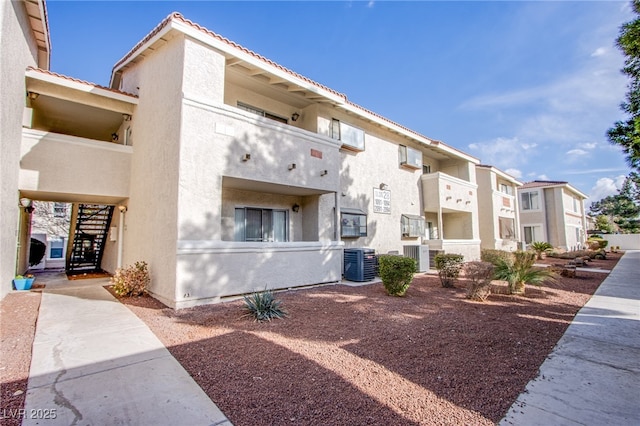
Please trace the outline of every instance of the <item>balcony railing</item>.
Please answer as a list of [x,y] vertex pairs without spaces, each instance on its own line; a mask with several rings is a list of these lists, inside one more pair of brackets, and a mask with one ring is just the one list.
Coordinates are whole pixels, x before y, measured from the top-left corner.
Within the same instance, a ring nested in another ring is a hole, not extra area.
[[477,185],[451,176],[441,172],[436,172],[422,175],[421,180],[423,194],[424,206],[424,211],[436,212],[440,210],[445,211],[451,211],[472,212],[476,210],[477,200]]

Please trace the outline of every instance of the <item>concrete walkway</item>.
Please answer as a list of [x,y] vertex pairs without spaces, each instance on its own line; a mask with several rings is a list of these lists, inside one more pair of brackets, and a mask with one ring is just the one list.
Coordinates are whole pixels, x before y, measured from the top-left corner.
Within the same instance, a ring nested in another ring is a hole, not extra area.
[[528,384],[525,391],[513,405],[499,425],[555,425],[640,425],[640,251],[627,251],[587,304],[581,309],[550,355],[540,368],[539,376]]
[[38,279],[39,284],[45,282],[35,336],[23,425],[231,425],[228,420],[143,322],[102,287],[108,283],[107,279],[68,281],[64,279]]

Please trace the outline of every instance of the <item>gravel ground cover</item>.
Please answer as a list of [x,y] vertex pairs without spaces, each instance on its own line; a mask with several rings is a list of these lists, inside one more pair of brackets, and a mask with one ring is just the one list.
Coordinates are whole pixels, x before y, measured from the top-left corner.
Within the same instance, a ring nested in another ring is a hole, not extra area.
[[[405,297],[388,297],[381,284],[358,286],[333,285],[276,293],[290,315],[285,319],[258,324],[245,317],[242,300],[175,311],[148,297],[120,299],[150,327],[195,380],[235,425],[312,424],[407,424],[437,425],[442,424],[494,424],[502,418],[560,338],[577,312],[588,300],[607,275],[599,272],[578,272],[577,278],[566,278],[538,287],[529,287],[525,296],[506,295],[504,284],[495,283],[493,293],[485,303],[466,300],[465,280],[459,280],[454,289],[442,288],[436,275],[417,274]],[[23,408],[40,292],[11,292],[1,303],[1,408],[3,413]],[[590,262],[589,268],[612,269],[622,254],[610,254],[607,259]],[[14,419],[2,418],[2,425],[20,424]],[[547,258],[541,263],[560,263],[558,259]]]

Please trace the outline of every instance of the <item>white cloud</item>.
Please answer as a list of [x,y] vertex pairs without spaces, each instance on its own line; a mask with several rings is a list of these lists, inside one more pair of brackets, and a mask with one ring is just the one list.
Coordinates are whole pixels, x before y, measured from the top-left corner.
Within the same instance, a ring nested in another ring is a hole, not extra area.
[[595,142],[591,142],[589,143],[584,143],[582,146],[584,149],[591,150],[595,149],[597,147],[597,143]]
[[538,180],[548,181],[550,180],[548,176],[546,174],[542,174],[537,177]]
[[495,166],[501,169],[513,168],[514,165],[523,164],[526,160],[524,153],[535,148],[538,145],[534,143],[524,143],[519,141],[518,138],[509,138],[499,137],[491,141],[485,142],[472,143],[468,145],[469,149],[477,153],[483,163]]
[[519,179],[523,176],[522,171],[519,170],[514,168],[510,168],[505,170],[505,173],[515,178],[515,179]]
[[595,57],[602,56],[607,53],[607,49],[604,47],[598,47],[591,55],[591,57]]
[[570,156],[584,156],[588,154],[588,152],[582,149],[573,149],[566,152],[566,154]]
[[598,179],[595,185],[591,189],[589,196],[589,202],[593,202],[598,201],[608,196],[617,194],[623,183],[626,177],[625,175],[620,175],[613,179],[606,177]]

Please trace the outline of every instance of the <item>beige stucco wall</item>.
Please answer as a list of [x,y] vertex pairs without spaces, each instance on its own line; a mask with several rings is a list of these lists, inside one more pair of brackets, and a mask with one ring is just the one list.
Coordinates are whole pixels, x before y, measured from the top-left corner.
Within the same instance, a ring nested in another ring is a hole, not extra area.
[[[519,234],[517,213],[517,198],[499,191],[500,184],[506,185],[512,188],[513,194],[516,194],[516,187],[510,182],[502,178],[489,168],[477,167],[476,172],[478,187],[478,206],[479,228],[481,243],[481,248],[514,251],[517,247],[517,242]],[[514,219],[514,231],[516,234],[516,238],[509,240],[500,238],[500,218]]]
[[37,49],[22,2],[4,1],[0,3],[0,50],[2,57],[0,61],[0,97],[2,104],[0,111],[0,179],[2,183],[0,187],[0,243],[0,298],[4,297],[12,288],[12,280],[16,271],[16,249],[19,217],[18,200],[18,167],[20,156],[20,146],[23,112],[25,104],[25,91],[24,74],[27,66],[37,66]]
[[150,291],[159,297],[173,300],[175,296],[177,221],[180,149],[180,119],[182,112],[182,88],[184,45],[181,37],[172,39],[137,64],[126,70],[122,78],[123,91],[139,94],[139,101],[131,123],[134,150],[131,159],[130,197],[128,201],[128,210],[125,216],[123,266],[142,261],[148,262],[152,280]]
[[132,149],[131,147],[70,136],[51,133],[24,128],[21,149],[19,189],[25,191],[32,191],[62,194],[122,198],[128,197],[130,176]]

